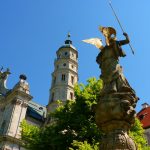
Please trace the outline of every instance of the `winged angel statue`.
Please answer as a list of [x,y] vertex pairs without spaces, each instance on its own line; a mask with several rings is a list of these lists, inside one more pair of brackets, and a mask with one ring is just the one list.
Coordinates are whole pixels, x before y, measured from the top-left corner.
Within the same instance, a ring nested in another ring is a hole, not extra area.
[[106,45],[104,46],[103,47],[102,40],[98,38],[92,38],[84,40],[82,41],[93,45],[95,45],[98,49],[102,50],[101,51],[97,57],[97,60],[96,60],[99,65],[101,69],[101,80],[102,78],[104,85],[102,94],[103,92],[104,96],[106,94],[117,92],[129,92],[135,95],[135,93],[133,89],[130,86],[128,82],[124,76],[122,70],[122,66],[120,66],[119,61],[119,57],[125,57],[126,55],[124,51],[122,50],[121,46],[129,43],[129,39],[127,33],[123,33],[126,39],[125,40],[117,41],[116,35],[116,31],[114,28],[110,27],[104,27],[100,26],[99,29],[104,36]]

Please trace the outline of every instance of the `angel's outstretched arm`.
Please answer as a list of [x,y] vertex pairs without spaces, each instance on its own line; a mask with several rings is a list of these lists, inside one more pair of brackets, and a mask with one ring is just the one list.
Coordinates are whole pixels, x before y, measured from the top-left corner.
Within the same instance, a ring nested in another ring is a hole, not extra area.
[[119,45],[121,46],[122,45],[128,44],[130,41],[127,33],[123,33],[123,35],[127,38],[124,40],[119,41]]

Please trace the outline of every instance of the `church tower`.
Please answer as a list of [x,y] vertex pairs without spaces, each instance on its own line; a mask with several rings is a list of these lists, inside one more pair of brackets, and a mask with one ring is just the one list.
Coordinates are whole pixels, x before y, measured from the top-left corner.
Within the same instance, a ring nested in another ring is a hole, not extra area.
[[61,100],[64,104],[67,99],[73,100],[74,98],[74,85],[77,83],[78,79],[78,53],[76,48],[72,45],[72,41],[70,39],[70,34],[68,34],[68,37],[63,46],[62,46],[58,49],[56,53],[57,57],[54,62],[54,71],[52,74],[52,80],[51,84],[49,102],[48,107],[48,111],[50,112],[54,111],[57,106],[56,100]]

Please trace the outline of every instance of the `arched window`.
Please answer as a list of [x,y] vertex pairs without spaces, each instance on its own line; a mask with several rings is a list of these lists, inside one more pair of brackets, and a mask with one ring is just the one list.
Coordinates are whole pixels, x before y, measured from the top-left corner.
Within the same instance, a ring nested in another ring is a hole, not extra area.
[[62,81],[65,81],[66,76],[64,75],[66,74],[62,74]]
[[70,92],[70,99],[73,100],[73,94],[74,93]]
[[71,83],[74,84],[74,76],[71,76]]

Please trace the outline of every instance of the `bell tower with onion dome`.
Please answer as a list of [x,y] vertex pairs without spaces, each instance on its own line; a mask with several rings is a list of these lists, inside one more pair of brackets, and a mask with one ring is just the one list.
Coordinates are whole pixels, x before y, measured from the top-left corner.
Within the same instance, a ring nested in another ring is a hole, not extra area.
[[78,53],[76,48],[72,45],[72,41],[70,39],[70,34],[68,34],[67,39],[64,44],[64,45],[59,48],[56,53],[56,58],[54,62],[54,71],[52,74],[52,80],[51,84],[49,101],[48,106],[48,111],[50,112],[54,111],[57,106],[57,100],[61,100],[64,104],[66,101],[67,100],[73,100],[74,98],[74,85],[77,83],[78,79]]

